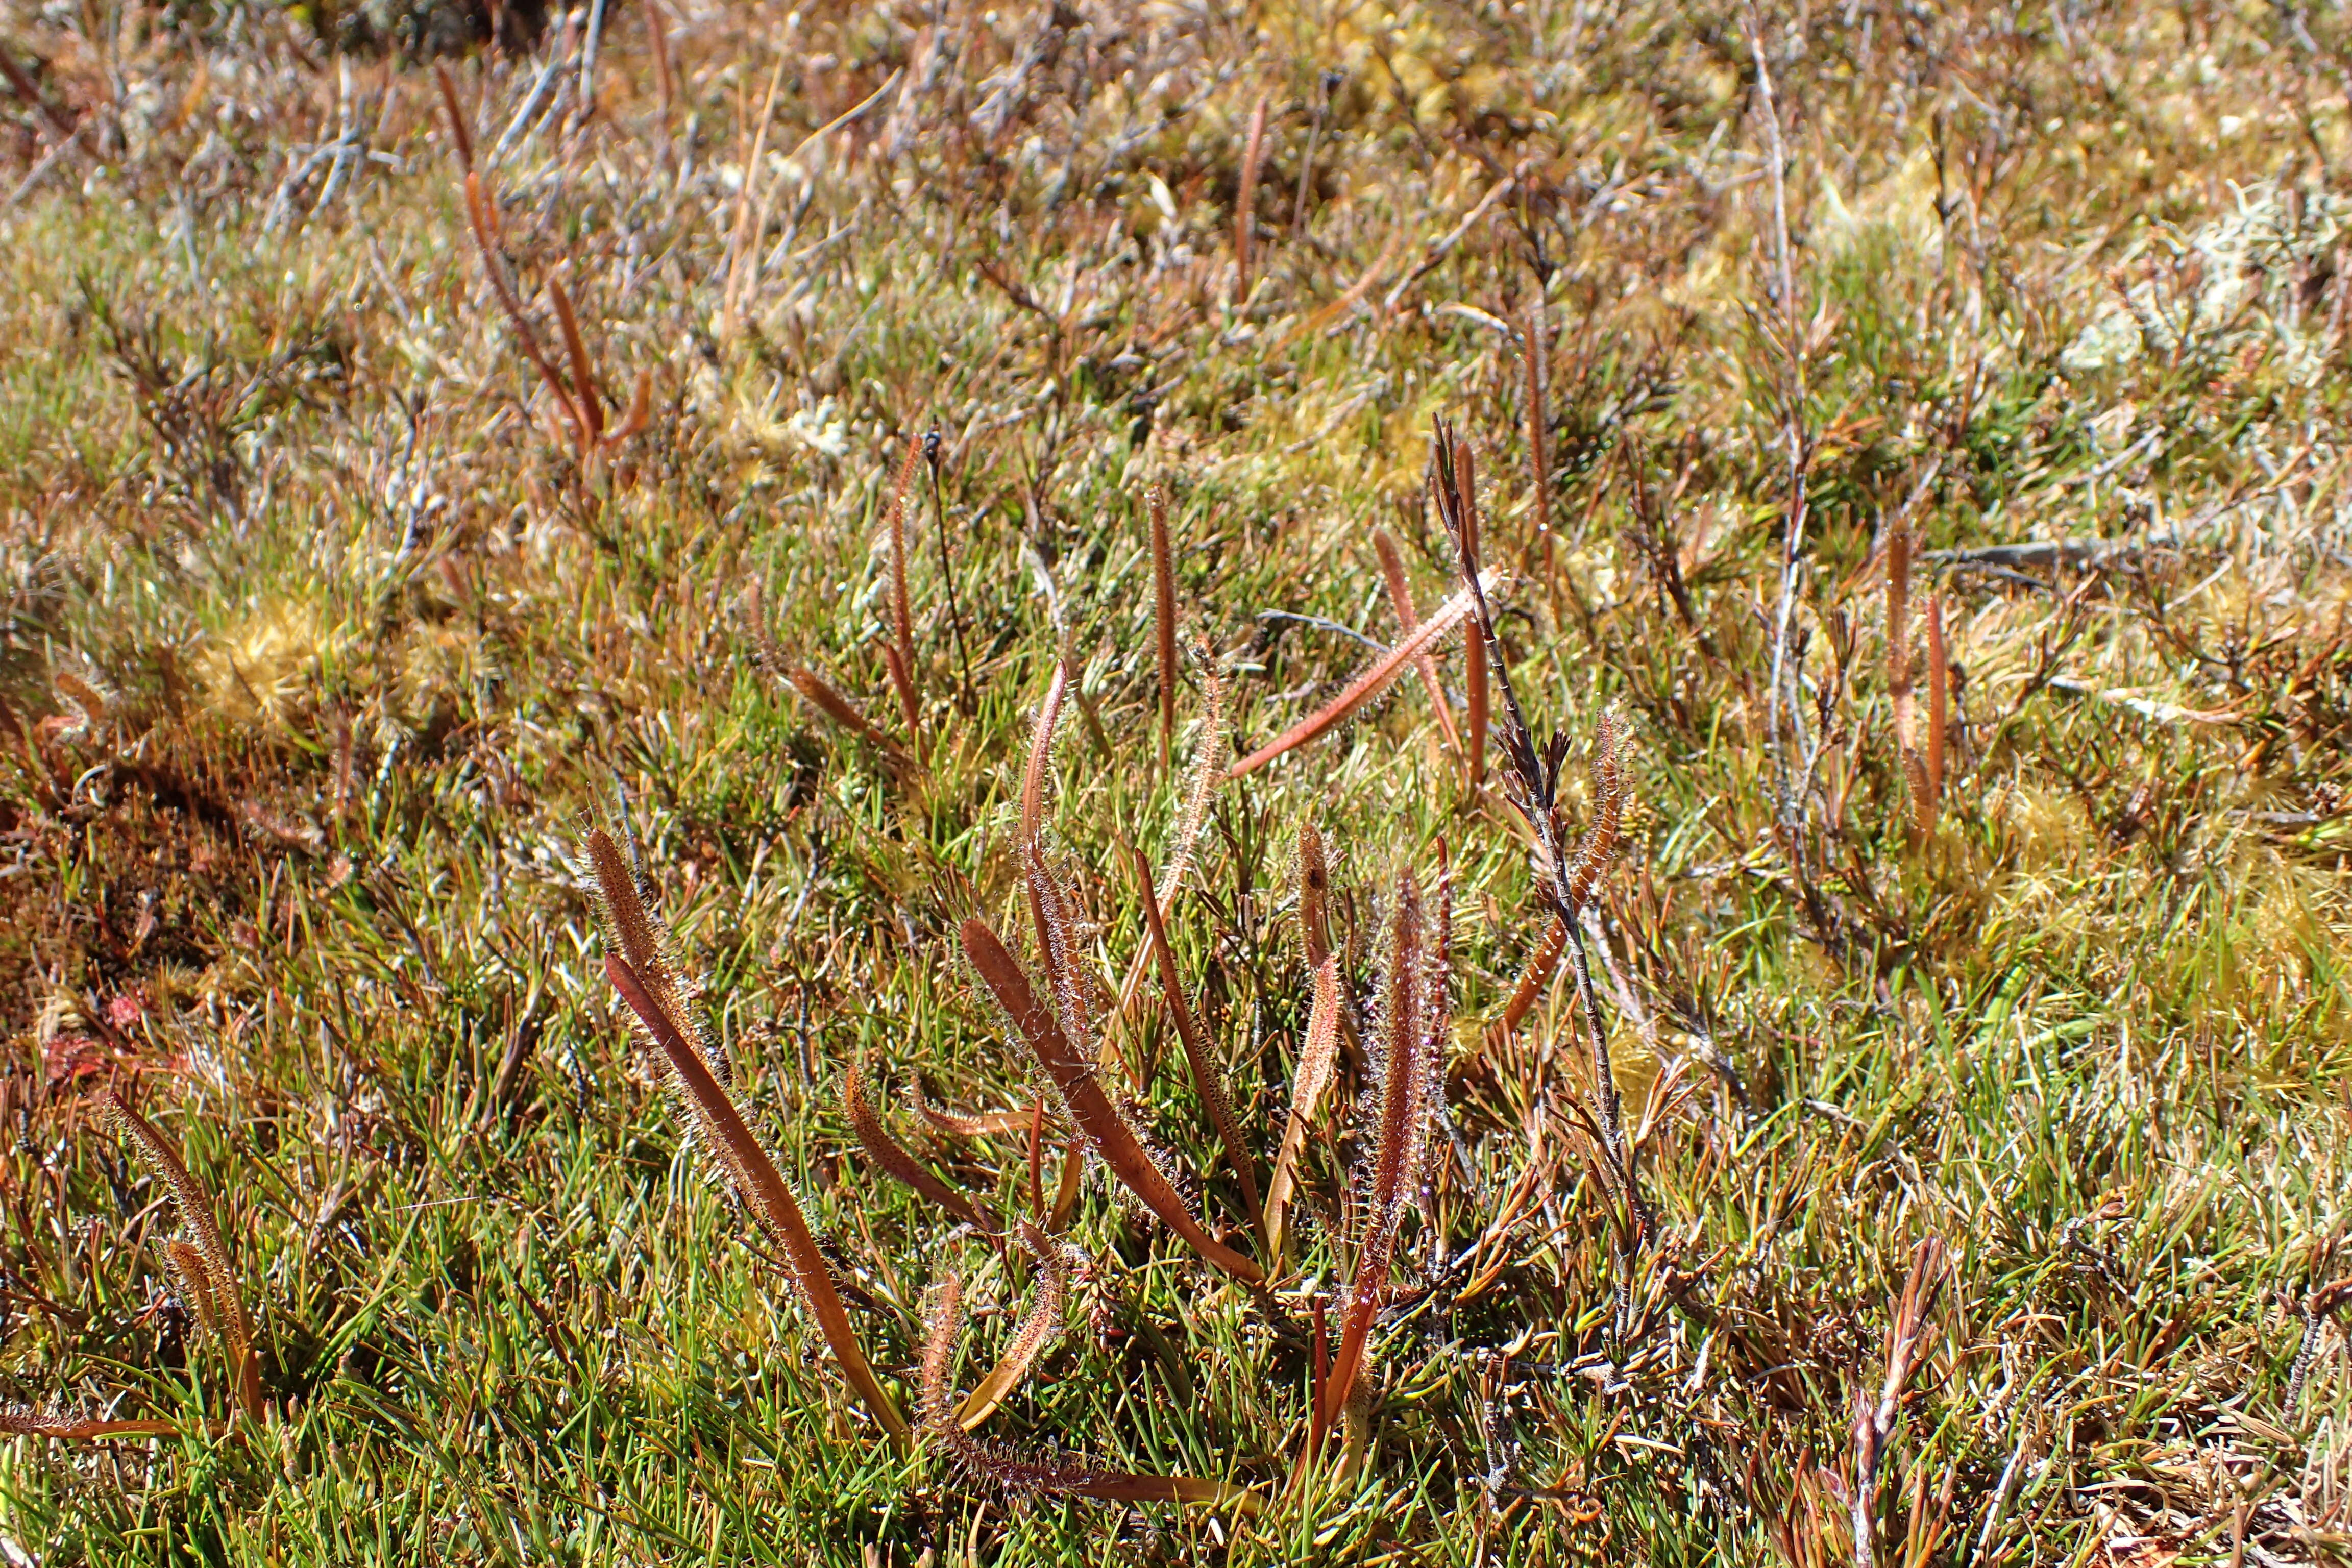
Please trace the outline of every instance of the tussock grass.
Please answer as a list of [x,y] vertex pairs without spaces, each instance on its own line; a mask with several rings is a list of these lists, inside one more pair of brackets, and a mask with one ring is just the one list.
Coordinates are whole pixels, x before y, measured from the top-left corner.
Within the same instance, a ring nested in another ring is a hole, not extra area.
[[258,1562],[2257,1563],[2341,1561],[2352,1500],[2343,1250],[2352,1093],[2346,427],[2352,348],[2352,31],[2326,7],[1204,5],[376,7],[91,5],[9,15],[0,389],[0,1539],[39,1563]]

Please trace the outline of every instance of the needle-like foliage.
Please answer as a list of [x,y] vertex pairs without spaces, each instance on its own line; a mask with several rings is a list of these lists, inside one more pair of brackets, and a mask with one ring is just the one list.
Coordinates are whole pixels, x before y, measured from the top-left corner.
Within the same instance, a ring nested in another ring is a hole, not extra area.
[[1650,1237],[1652,1222],[1635,1180],[1633,1143],[1627,1136],[1597,987],[1583,931],[1583,917],[1616,845],[1629,795],[1624,731],[1613,714],[1603,713],[1595,731],[1592,769],[1594,793],[1591,822],[1572,853],[1568,847],[1570,830],[1559,799],[1560,776],[1570,742],[1565,731],[1539,743],[1525,717],[1504,658],[1489,596],[1484,587],[1476,546],[1475,503],[1464,489],[1467,472],[1453,428],[1440,418],[1433,430],[1437,508],[1452,536],[1478,631],[1491,655],[1504,705],[1500,741],[1510,768],[1506,792],[1535,837],[1540,894],[1565,932],[1587,1034],[1591,1089],[1589,1125],[1597,1170],[1612,1200],[1622,1331],[1630,1313],[1633,1255]]

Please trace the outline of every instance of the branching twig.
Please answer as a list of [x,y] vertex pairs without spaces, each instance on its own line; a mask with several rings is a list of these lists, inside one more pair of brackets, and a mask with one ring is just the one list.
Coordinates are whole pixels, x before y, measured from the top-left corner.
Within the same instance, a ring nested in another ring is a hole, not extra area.
[[1939,1238],[1932,1236],[1918,1244],[1887,1337],[1885,1379],[1874,1398],[1867,1388],[1856,1390],[1853,1435],[1854,1464],[1850,1500],[1855,1561],[1859,1568],[1870,1568],[1875,1561],[1875,1499],[1880,1465],[1897,1420],[1905,1391],[1926,1357],[1926,1319],[1932,1308],[1944,1274],[1944,1251]]
[[1779,763],[1779,814],[1786,831],[1792,831],[1798,805],[1781,727],[1784,700],[1794,709],[1794,698],[1789,691],[1789,646],[1808,510],[1807,486],[1811,444],[1803,418],[1807,390],[1807,369],[1793,280],[1785,183],[1787,163],[1773,82],[1753,12],[1743,18],[1769,142],[1774,250],[1781,321],[1780,329],[1786,366],[1782,394],[1782,424],[1789,461],[1780,583],[1768,700],[1768,737]]

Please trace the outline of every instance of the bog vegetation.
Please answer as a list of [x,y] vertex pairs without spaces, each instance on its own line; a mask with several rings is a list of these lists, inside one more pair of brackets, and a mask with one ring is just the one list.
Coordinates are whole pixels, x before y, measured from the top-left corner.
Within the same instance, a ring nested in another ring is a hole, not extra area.
[[2350,1317],[2352,637],[2352,21],[2340,5],[2155,4],[1108,4],[87,0],[5,11],[0,521],[0,1554],[10,1563],[1553,1563],[2268,1564],[2352,1557]]

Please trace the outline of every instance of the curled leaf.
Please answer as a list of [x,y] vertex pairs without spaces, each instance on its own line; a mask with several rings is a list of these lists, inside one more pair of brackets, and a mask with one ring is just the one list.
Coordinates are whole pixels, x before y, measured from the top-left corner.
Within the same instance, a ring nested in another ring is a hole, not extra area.
[[1627,740],[1625,727],[1613,712],[1603,712],[1597,725],[1591,770],[1594,785],[1594,801],[1591,824],[1563,879],[1570,913],[1580,912],[1591,898],[1599,877],[1614,850],[1629,794],[1625,753]]
[[1025,1131],[1032,1121],[1031,1109],[1004,1111],[966,1112],[933,1103],[929,1095],[929,1087],[919,1075],[910,1088],[909,1097],[918,1115],[933,1129],[959,1138],[991,1136]]
[[1514,1035],[1555,973],[1568,942],[1566,921],[1555,914],[1549,923],[1544,935],[1527,963],[1500,1016],[1490,1026],[1481,1043],[1481,1049],[1493,1049]]
[[902,748],[848,700],[807,666],[787,663],[782,669],[783,678],[804,699],[838,725],[866,738],[884,752],[892,762],[903,763],[908,760]]
[[1071,671],[1067,658],[1057,660],[1045,697],[1033,722],[1030,750],[1023,782],[1021,831],[1024,843],[1037,840],[1043,827],[1045,792],[1050,777],[1051,751],[1061,710],[1069,685]]
[[1070,1281],[1068,1249],[1025,1218],[1018,1223],[1018,1240],[1037,1265],[1038,1272],[1031,1306],[1015,1328],[995,1369],[965,1398],[958,1409],[957,1421],[966,1431],[975,1428],[1025,1381],[1038,1358],[1061,1335]]
[[922,1360],[919,1411],[924,1430],[973,1477],[1022,1497],[1047,1494],[1086,1497],[1118,1502],[1202,1502],[1253,1510],[1256,1500],[1246,1489],[1197,1478],[1135,1474],[1107,1469],[1079,1456],[1051,1454],[1035,1458],[981,1440],[968,1432],[963,1415],[971,1402],[958,1402],[952,1386],[953,1364],[964,1321],[961,1280],[950,1273],[935,1284],[926,1303],[927,1333]]

